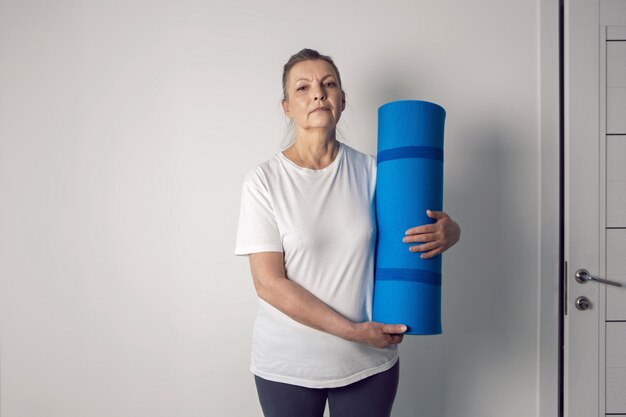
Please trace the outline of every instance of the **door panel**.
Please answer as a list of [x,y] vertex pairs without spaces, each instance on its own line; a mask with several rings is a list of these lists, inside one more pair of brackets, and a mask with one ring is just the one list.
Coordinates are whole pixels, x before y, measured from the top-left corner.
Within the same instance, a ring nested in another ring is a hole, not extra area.
[[621,415],[626,415],[626,396],[624,390],[626,386],[626,368],[607,368],[606,379],[607,377],[606,386],[606,413]]
[[608,181],[607,186],[607,227],[622,227],[626,222],[626,181]]
[[626,41],[611,41],[606,43],[607,75],[606,83],[607,89],[607,134],[622,134],[626,133]]
[[612,367],[616,368],[619,367],[626,368],[626,322],[609,322],[607,325],[607,367]]
[[626,229],[609,229],[607,232],[607,274],[612,275],[626,275]]
[[609,87],[607,90],[607,134],[622,134],[626,133],[626,87]]
[[617,136],[611,136],[607,137],[607,180],[612,181],[626,181],[626,163],[624,163],[626,156],[626,135],[621,135]]
[[614,87],[626,87],[626,41],[619,41],[617,42],[607,42],[607,87],[611,88]]
[[[626,135],[618,136],[607,136],[607,227],[626,227],[626,162]],[[623,42],[624,46],[624,60],[626,60],[626,42]],[[623,69],[626,80],[626,62]],[[613,42],[606,45],[609,47]]]
[[[606,333],[606,413],[626,413],[626,322],[607,322]],[[626,227],[626,136],[612,135],[606,137],[607,145],[607,228]],[[607,106],[611,119],[611,134],[623,130],[622,125],[626,124],[626,106],[619,96],[626,88],[626,41],[608,41],[606,45],[606,68]],[[607,278],[626,284],[626,269],[623,262],[626,246],[626,234],[624,229],[607,230]],[[616,287],[610,286],[606,288],[607,301],[606,320],[626,320],[626,287]],[[607,28],[607,39],[626,39],[626,26],[613,26]]]
[[[608,278],[626,285],[626,136],[616,135],[626,133],[626,41],[608,41],[606,45],[606,108],[607,114],[606,159],[607,163],[606,180],[607,216],[606,245],[606,269]],[[606,413],[626,415],[626,287],[607,286],[606,291],[606,360],[605,364],[606,390]]]
[[606,329],[607,347],[606,363],[607,369],[606,375],[607,379],[606,385],[607,399],[606,413],[626,413],[626,322],[609,322]]
[[614,40],[626,40],[626,26],[607,26],[607,39]]
[[[626,286],[626,229],[609,229],[607,232],[607,278],[611,280],[619,282]],[[606,320],[626,320],[626,287],[620,287],[608,286],[606,289],[607,299],[607,315]],[[607,391],[609,386],[609,374],[613,375],[613,378],[621,378],[619,372],[613,371],[609,372],[609,358],[607,357]],[[613,333],[610,340],[626,340],[626,322],[625,326],[615,328],[611,331],[615,332],[619,329],[624,332],[621,339],[617,339]],[[616,351],[609,340],[609,331],[608,326],[616,323],[607,323],[607,355],[609,351]],[[621,395],[626,399],[626,387],[624,387]],[[621,222],[614,225],[623,227],[625,223]],[[623,347],[626,356],[626,343]],[[609,209],[609,219],[610,217],[610,207]],[[609,397],[607,392],[607,402]],[[608,188],[610,191],[610,182]],[[626,407],[623,412],[626,413]]]
[[[626,320],[626,287],[617,287],[611,286],[607,288],[607,320]],[[622,275],[615,275],[607,274],[607,279],[619,282],[626,286],[626,274]]]

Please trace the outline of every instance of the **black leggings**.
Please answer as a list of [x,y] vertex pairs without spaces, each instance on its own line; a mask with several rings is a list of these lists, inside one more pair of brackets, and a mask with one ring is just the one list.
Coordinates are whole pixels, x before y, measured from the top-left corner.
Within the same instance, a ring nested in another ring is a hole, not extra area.
[[322,417],[327,399],[331,417],[389,417],[396,394],[399,377],[399,360],[393,367],[386,371],[371,376],[346,386],[334,388],[310,388],[266,380],[255,375],[255,381],[260,402],[265,417]]

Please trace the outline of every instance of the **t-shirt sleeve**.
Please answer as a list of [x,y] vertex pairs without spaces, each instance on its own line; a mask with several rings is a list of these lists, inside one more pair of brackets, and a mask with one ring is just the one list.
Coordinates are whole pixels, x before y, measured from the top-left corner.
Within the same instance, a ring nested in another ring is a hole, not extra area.
[[242,186],[240,213],[235,248],[235,255],[245,255],[258,252],[283,252],[282,242],[271,201],[267,185],[262,179],[262,175],[258,169],[247,175]]

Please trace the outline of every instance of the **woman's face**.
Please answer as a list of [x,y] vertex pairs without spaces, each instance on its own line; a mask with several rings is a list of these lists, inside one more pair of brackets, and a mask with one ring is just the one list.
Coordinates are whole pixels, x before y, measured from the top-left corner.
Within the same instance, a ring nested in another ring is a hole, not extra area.
[[290,69],[287,79],[287,97],[282,104],[286,115],[294,120],[297,128],[310,131],[315,130],[330,130],[335,128],[345,107],[345,99],[334,70],[331,64],[324,60],[309,60],[297,63]]

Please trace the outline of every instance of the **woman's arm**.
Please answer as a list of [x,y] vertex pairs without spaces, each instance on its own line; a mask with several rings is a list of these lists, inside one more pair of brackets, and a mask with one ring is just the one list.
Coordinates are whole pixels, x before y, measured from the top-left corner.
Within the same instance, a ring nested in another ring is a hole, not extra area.
[[348,340],[368,344],[379,348],[383,348],[391,344],[396,344],[400,343],[407,328],[403,325],[395,325],[372,322],[357,323],[348,319],[324,303],[307,290],[287,278],[283,258],[283,252],[262,252],[249,255],[250,265],[255,287],[259,297],[293,319],[304,325],[329,333]]

